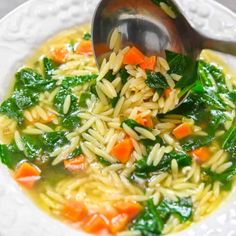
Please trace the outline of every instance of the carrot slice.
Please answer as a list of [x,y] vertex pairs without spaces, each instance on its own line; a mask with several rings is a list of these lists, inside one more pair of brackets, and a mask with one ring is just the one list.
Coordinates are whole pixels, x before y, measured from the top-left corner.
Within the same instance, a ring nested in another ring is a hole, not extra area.
[[153,127],[153,121],[151,116],[149,115],[148,115],[144,117],[143,117],[139,115],[138,115],[135,120],[136,122],[146,127],[151,128]]
[[110,230],[112,233],[116,233],[120,232],[124,230],[129,221],[129,218],[127,214],[120,214],[118,215],[111,220],[110,225]]
[[181,139],[188,136],[192,134],[192,129],[190,125],[191,124],[185,123],[184,123],[180,125],[175,128],[172,133],[173,133],[173,134],[177,139]]
[[86,207],[83,202],[73,200],[69,200],[64,206],[61,212],[61,215],[69,220],[73,222],[77,222],[83,220],[87,214],[88,212],[87,208]]
[[140,65],[140,67],[144,70],[149,70],[153,71],[155,69],[157,60],[156,56],[153,56],[149,57],[145,58],[145,59]]
[[203,163],[207,161],[208,161],[211,156],[211,155],[210,151],[208,147],[200,147],[200,148],[193,150],[191,153],[194,158],[201,163]]
[[27,188],[32,188],[35,184],[40,178],[40,176],[41,172],[39,168],[35,166],[34,165],[27,162],[23,162],[16,170],[14,177],[18,183],[19,183],[23,186]]
[[69,53],[67,49],[65,48],[56,48],[52,50],[51,53],[53,60],[58,63],[61,64],[65,63],[68,56],[68,52]]
[[114,207],[109,205],[110,206],[107,206],[101,209],[99,212],[100,213],[105,216],[108,220],[112,220],[112,219],[120,214]]
[[130,48],[126,53],[125,53],[123,61],[123,64],[127,64],[136,65],[143,63],[145,59],[145,57],[141,51],[135,47]]
[[98,213],[94,213],[85,218],[84,222],[83,220],[81,227],[82,225],[83,230],[89,233],[95,233],[93,234],[100,233],[103,231],[108,231],[109,229],[109,222],[104,215]]
[[91,41],[83,41],[85,42],[81,42],[80,45],[79,43],[75,50],[76,53],[79,54],[88,55],[92,55],[93,53],[92,45]]
[[122,163],[126,163],[129,160],[134,149],[132,141],[130,138],[126,138],[114,146],[111,152],[112,156],[113,156]]
[[131,220],[137,216],[141,211],[142,210],[142,206],[138,203],[133,201],[121,201],[117,202],[113,205],[120,213],[125,214],[128,216],[129,220]]
[[64,164],[65,168],[73,172],[83,170],[85,167],[85,157],[82,155],[79,156],[72,159],[66,160],[64,160]]
[[165,98],[169,97],[169,96],[172,91],[172,89],[170,88],[168,88],[164,90],[163,94]]

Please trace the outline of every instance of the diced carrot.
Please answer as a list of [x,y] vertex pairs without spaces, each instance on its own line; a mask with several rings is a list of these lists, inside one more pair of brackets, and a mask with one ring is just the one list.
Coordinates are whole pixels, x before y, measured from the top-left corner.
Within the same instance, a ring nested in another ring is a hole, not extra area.
[[112,156],[113,156],[122,163],[126,163],[129,160],[134,149],[132,141],[130,138],[126,138],[114,146],[111,152]]
[[32,188],[36,182],[37,181],[40,179],[40,175],[41,173],[40,169],[32,164],[31,164],[27,162],[23,162],[19,167],[18,166],[14,175],[14,177],[16,180],[18,182],[23,186],[27,188]]
[[142,210],[142,206],[138,203],[134,201],[121,201],[117,202],[113,205],[120,213],[125,214],[128,216],[129,220],[131,220],[137,216],[141,211]]
[[127,64],[136,65],[143,63],[145,59],[145,57],[141,51],[135,47],[130,48],[126,53],[125,53],[123,61],[123,64]]
[[81,226],[83,230],[89,233],[99,234],[100,233],[103,231],[108,231],[109,229],[109,222],[104,215],[98,213],[94,213],[85,218],[86,219],[82,222]]
[[92,45],[91,41],[86,41],[79,43],[75,50],[76,53],[79,54],[88,55],[92,55],[93,53]]
[[165,98],[169,97],[169,96],[172,91],[172,89],[170,88],[168,88],[164,90],[163,94]]
[[64,164],[65,168],[73,172],[83,170],[85,167],[85,157],[82,155],[79,156],[68,160],[64,160]]
[[157,60],[156,56],[153,56],[145,58],[144,62],[141,63],[140,66],[143,70],[149,70],[153,71],[155,69]]
[[51,53],[53,60],[58,63],[61,64],[65,63],[68,56],[68,52],[69,53],[67,49],[65,48],[56,48],[52,50]]
[[174,129],[172,133],[173,133],[173,134],[177,139],[181,139],[188,136],[192,134],[192,129],[190,124],[186,123],[183,123],[181,124]]
[[86,216],[88,212],[87,208],[86,207],[83,202],[73,200],[69,200],[64,206],[61,212],[61,215],[67,219],[73,222],[77,222],[83,220]]
[[153,127],[153,121],[151,116],[149,115],[148,115],[144,117],[143,117],[139,115],[138,115],[135,120],[136,122],[146,127],[151,128]]
[[100,213],[105,216],[108,220],[112,220],[112,219],[120,214],[114,207],[109,205],[110,206],[107,206],[101,209],[99,212]]
[[201,163],[203,163],[209,160],[209,159],[211,155],[210,151],[208,147],[200,147],[200,148],[193,150],[191,153],[194,158],[196,158],[197,161]]
[[112,233],[116,233],[120,232],[124,230],[129,221],[129,218],[127,214],[120,214],[118,215],[111,220],[110,225],[110,230]]

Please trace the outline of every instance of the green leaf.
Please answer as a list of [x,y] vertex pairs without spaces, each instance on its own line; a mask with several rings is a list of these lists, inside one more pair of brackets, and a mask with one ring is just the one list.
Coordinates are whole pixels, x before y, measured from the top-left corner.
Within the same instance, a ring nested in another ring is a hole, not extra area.
[[180,220],[181,222],[185,222],[191,219],[191,218],[193,211],[193,206],[191,198],[179,198],[178,201],[174,201],[164,200],[158,205],[157,210],[164,219],[170,215],[174,215],[177,216]]
[[91,40],[91,34],[87,32],[83,35],[83,39],[89,41],[87,40]]
[[8,145],[0,144],[0,161],[8,167],[8,168],[13,169],[14,169],[19,162],[25,159],[25,157],[23,153],[17,148],[16,144],[12,144]]
[[80,118],[79,116],[78,118],[78,113],[76,112],[74,113],[72,113],[67,115],[62,118],[62,127],[68,130],[74,130],[75,128],[80,126],[81,119]]
[[69,141],[66,137],[66,132],[58,131],[60,132],[55,132],[45,133],[42,135],[42,139],[43,143],[48,150],[51,151],[55,150],[55,148],[61,147],[69,143]]
[[9,98],[2,103],[0,107],[0,113],[1,113],[9,117],[10,118],[17,120],[17,121],[20,126],[23,122],[23,115],[22,110],[18,107],[14,98]]
[[74,158],[80,156],[82,153],[82,149],[80,147],[76,149],[70,154],[69,158],[71,158],[69,159]]
[[145,139],[141,139],[140,141],[145,147],[148,154],[149,154],[155,144],[160,143],[158,144],[163,145],[164,143],[161,137],[158,136],[157,135],[155,140]]
[[54,99],[54,106],[55,106],[57,111],[62,114],[64,115],[63,110],[64,103],[67,96],[68,95],[72,96],[71,97],[71,101],[70,108],[67,114],[72,113],[77,111],[79,107],[77,101],[77,97],[71,93],[71,90],[67,89],[61,88],[57,94]]
[[132,119],[126,119],[128,120],[124,120],[121,124],[122,128],[124,123],[125,124],[131,128],[134,129],[135,127],[139,127],[149,130],[148,128],[140,124],[134,120]]
[[177,161],[179,168],[182,168],[186,166],[190,166],[192,162],[192,158],[188,155],[182,152],[174,152],[173,150],[173,152],[166,154],[164,154],[164,155],[160,162],[157,166],[147,164],[147,158],[142,159],[135,162],[135,170],[133,173],[133,177],[136,176],[140,178],[144,178],[144,179],[148,178],[150,173],[156,172],[167,171],[171,169],[171,163],[174,158]]
[[101,156],[97,156],[97,160],[102,164],[105,166],[110,166],[112,163],[108,161],[102,157]]
[[34,70],[29,68],[24,68],[16,74],[16,79],[15,88],[16,90],[25,89],[30,89],[34,91],[35,92],[42,92],[49,91],[55,88],[56,86],[56,80],[53,80],[43,79],[42,75],[41,75]]
[[38,93],[34,93],[31,91],[27,89],[23,90],[18,90],[13,93],[12,98],[14,99],[16,104],[19,108],[23,110],[33,106],[37,105],[39,101],[39,95]]
[[201,147],[206,146],[210,144],[214,138],[215,137],[209,136],[199,136],[195,135],[197,136],[192,136],[185,138],[181,140],[180,141],[180,145],[182,146],[183,150],[187,152],[193,150],[194,150]]
[[137,230],[141,232],[142,236],[156,236],[161,235],[162,231],[164,227],[164,223],[159,214],[157,210],[157,208],[154,204],[152,199],[151,199],[149,200],[148,200],[143,212],[135,219],[132,221],[131,230]]
[[121,78],[123,84],[125,84],[127,82],[129,75],[129,74],[125,68],[121,68],[123,69],[120,69],[119,74]]
[[190,57],[185,55],[174,53],[175,52],[166,51],[166,59],[169,65],[170,69],[169,73],[171,74],[172,73],[177,74],[182,76],[182,78],[177,82],[176,87],[179,88],[184,88],[190,85],[194,84],[197,79],[197,73],[198,63]]
[[54,72],[57,66],[55,62],[53,60],[46,57],[44,57],[42,61],[43,62],[44,72],[45,78],[49,80],[51,79]]
[[94,81],[97,77],[97,75],[93,74],[91,75],[74,76],[68,76],[63,79],[62,82],[61,86],[64,88],[72,88],[74,87],[83,85],[89,82]]
[[110,69],[104,77],[109,81],[112,82],[116,77],[116,75],[113,75],[113,71],[111,70]]
[[84,92],[82,93],[81,93],[79,101],[79,107],[84,108],[88,108],[87,101],[90,100],[91,100],[92,94],[89,92]]
[[236,127],[231,127],[224,135],[222,138],[222,148],[226,151],[231,153],[233,157],[236,157]]
[[119,98],[119,94],[118,96],[111,99],[111,102],[112,108],[115,108],[117,103],[118,102],[120,97]]
[[147,78],[145,82],[146,83],[148,87],[155,89],[165,89],[169,87],[168,83],[167,82],[165,77],[159,72],[152,72],[148,71],[147,74]]
[[30,135],[23,135],[22,138],[21,136],[24,147],[24,151],[25,155],[29,161],[33,162],[35,159],[41,155],[42,155],[43,150],[42,147],[42,143],[40,142],[40,138],[38,136]]

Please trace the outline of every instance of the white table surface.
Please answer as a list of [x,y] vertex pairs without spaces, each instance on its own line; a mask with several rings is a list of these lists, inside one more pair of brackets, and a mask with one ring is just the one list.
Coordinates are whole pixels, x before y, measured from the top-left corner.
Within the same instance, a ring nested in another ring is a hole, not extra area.
[[[7,14],[8,12],[12,10],[19,5],[27,1],[25,0],[0,0],[0,18]],[[234,0],[216,0],[221,3],[224,4],[232,10],[236,12],[236,1]],[[37,0],[40,1],[45,1],[43,0]]]

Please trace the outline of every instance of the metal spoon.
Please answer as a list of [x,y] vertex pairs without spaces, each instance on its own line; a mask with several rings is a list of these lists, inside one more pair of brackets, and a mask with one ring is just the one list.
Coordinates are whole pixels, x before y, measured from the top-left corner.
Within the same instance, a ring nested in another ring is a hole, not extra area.
[[[176,52],[187,54],[194,58],[198,57],[202,49],[211,49],[234,55],[236,55],[236,41],[224,40],[212,38],[196,29],[190,21],[188,21],[177,0],[173,0],[171,1],[177,11],[177,15],[175,19],[170,17],[158,6],[150,0],[101,0],[95,12],[93,21],[92,34],[94,51],[98,66],[100,67],[104,57],[108,57],[110,51],[108,45],[111,34],[116,27],[122,35],[122,48],[128,45],[135,45],[147,55],[164,55],[164,51],[167,49]],[[220,6],[224,12],[230,11],[227,8]],[[214,1],[212,1],[212,5],[214,5]]]

